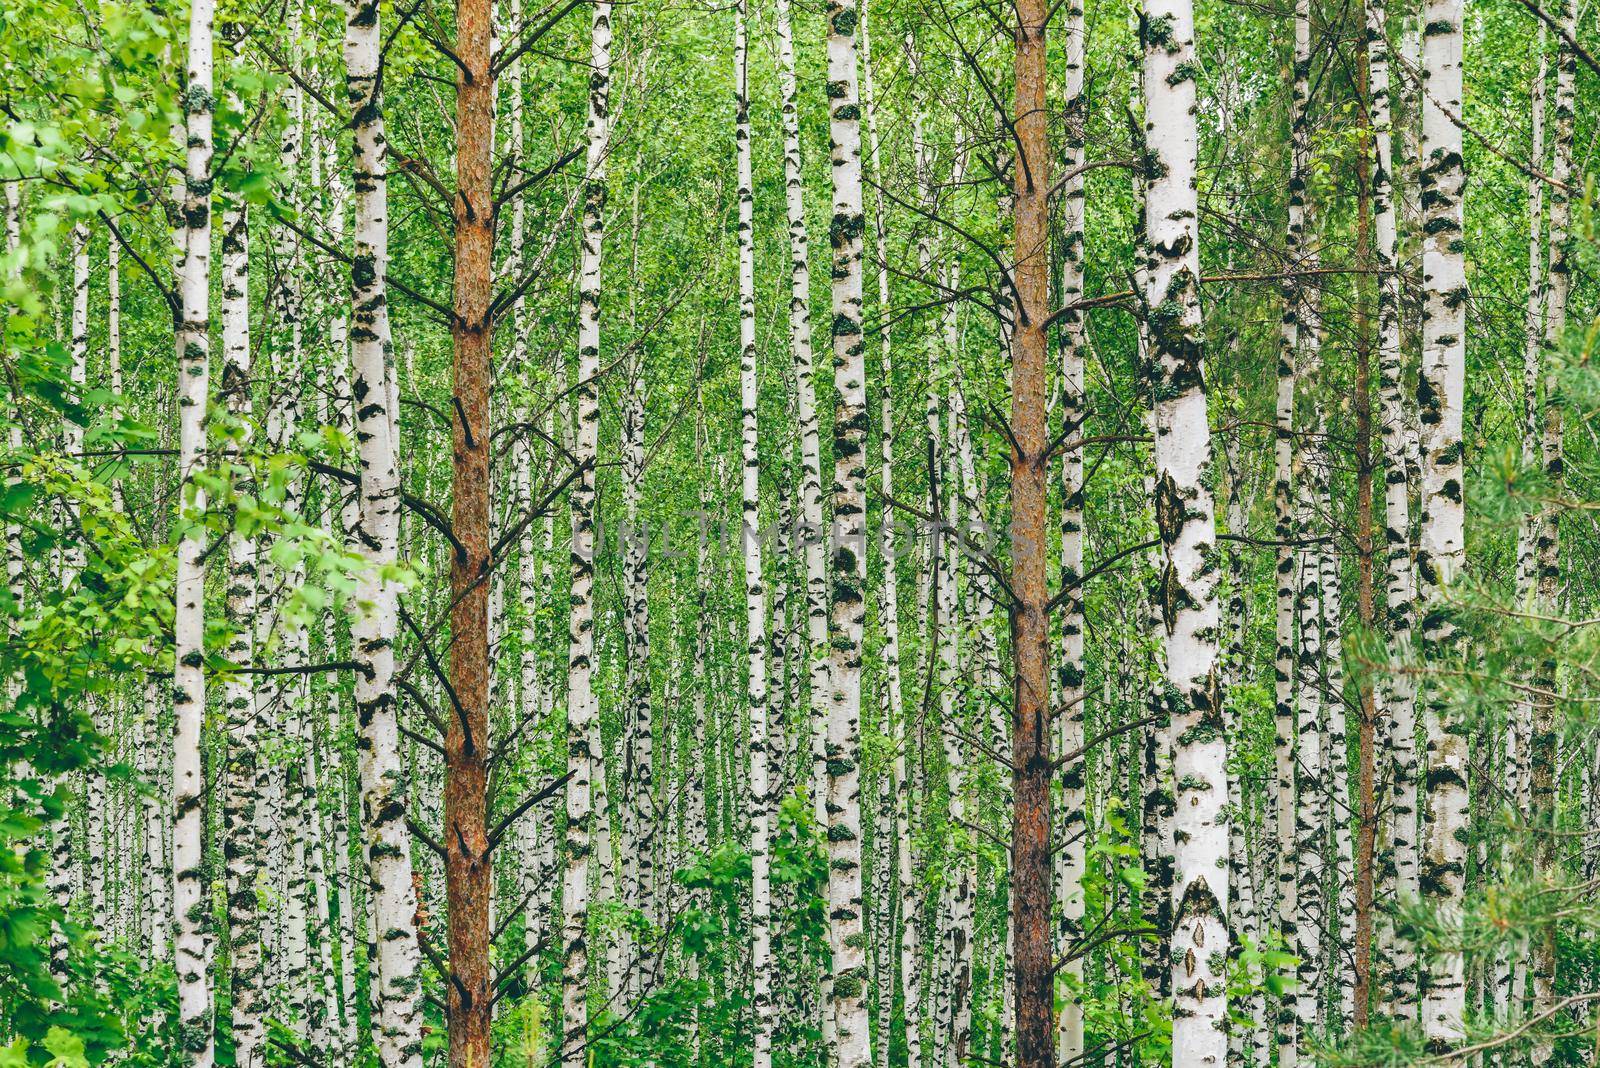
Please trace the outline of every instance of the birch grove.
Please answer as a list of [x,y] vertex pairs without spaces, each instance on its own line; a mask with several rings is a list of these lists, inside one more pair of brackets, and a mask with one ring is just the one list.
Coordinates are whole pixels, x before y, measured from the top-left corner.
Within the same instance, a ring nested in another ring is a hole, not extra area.
[[1300,0],[1277,9],[1195,0],[983,6],[758,0],[706,6],[470,0],[149,4],[22,0],[0,34],[0,185],[4,186],[0,654],[9,706],[0,740],[0,1061],[25,1065],[778,1068],[1594,1064],[1600,990],[1600,705],[1594,678],[1597,298],[1592,149],[1600,107],[1595,10],[1566,0]]

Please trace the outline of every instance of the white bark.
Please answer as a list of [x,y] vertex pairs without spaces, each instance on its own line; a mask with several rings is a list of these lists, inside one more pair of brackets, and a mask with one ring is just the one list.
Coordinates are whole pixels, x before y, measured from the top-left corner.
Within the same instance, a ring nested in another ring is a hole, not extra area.
[[[5,525],[5,559],[7,587],[14,607],[20,608],[23,602],[26,559],[23,547],[21,524],[8,521]],[[6,253],[14,257],[19,252],[21,237],[21,179],[4,182]],[[21,452],[23,445],[23,430],[19,411],[8,412],[7,445],[13,453]],[[8,475],[8,484],[20,483],[20,473],[14,472]],[[14,679],[9,684],[13,697],[20,682]]]
[[588,939],[590,826],[593,776],[604,771],[589,741],[599,712],[591,678],[595,653],[592,602],[595,543],[595,468],[598,444],[598,376],[600,369],[600,286],[606,188],[606,157],[610,132],[611,6],[608,0],[596,0],[591,21],[591,70],[586,133],[586,163],[579,284],[579,315],[575,455],[580,471],[572,491],[572,527],[567,726],[569,783],[566,788],[566,854],[563,885],[563,1068],[583,1068],[588,1059]]
[[[653,711],[650,655],[649,532],[641,523],[639,506],[646,459],[644,421],[647,407],[641,366],[636,368],[635,384],[624,404],[622,453],[625,518],[629,528],[624,551],[623,577],[624,623],[626,634],[624,789],[624,903],[653,922],[656,914],[652,897],[657,816],[654,798]],[[652,960],[646,947],[640,946],[627,970],[630,990],[636,996]]]
[[388,253],[386,159],[381,91],[379,9],[377,0],[350,0],[345,9],[346,91],[353,115],[355,213],[352,282],[352,411],[360,464],[359,522],[352,532],[353,547],[367,560],[355,590],[359,613],[351,624],[361,790],[362,840],[368,871],[369,966],[373,966],[373,1031],[382,1068],[420,1068],[422,1061],[420,963],[409,834],[406,827],[407,783],[401,752],[394,677],[394,649],[398,625],[398,589],[392,573],[398,560],[401,481],[386,285]]
[[143,842],[146,934],[152,958],[160,963],[173,960],[171,911],[172,871],[167,843],[166,816],[159,798],[164,791],[166,776],[162,758],[163,747],[158,740],[164,704],[160,687],[153,678],[146,683],[141,727],[142,739],[147,748],[146,759],[141,768],[141,778],[149,790],[143,797]]
[[[882,536],[883,576],[881,608],[884,642],[881,651],[886,702],[885,725],[891,745],[890,788],[892,795],[892,822],[885,821],[884,835],[893,841],[893,878],[899,897],[898,940],[893,936],[894,906],[889,904],[890,929],[884,932],[885,956],[894,956],[906,1004],[913,1007],[906,1015],[907,1068],[921,1068],[922,1057],[920,1020],[921,978],[917,960],[921,923],[921,895],[912,857],[911,799],[907,763],[911,741],[907,731],[900,654],[898,556],[900,550],[894,539],[895,524],[885,515]],[[885,502],[894,497],[894,453],[895,438],[893,355],[887,218],[883,190],[883,161],[876,117],[867,7],[863,2],[861,30],[862,94],[868,133],[869,160],[874,178],[874,240],[880,327],[880,408],[881,490]],[[880,978],[892,1003],[896,967],[885,967]],[[891,1029],[879,1026],[880,1060],[886,1063]],[[880,837],[882,850],[890,846]]]
[[[261,782],[257,753],[266,740],[266,726],[253,675],[233,674],[225,679],[223,701],[226,735],[223,851],[226,864],[232,1003],[232,1024],[236,1062],[243,1068],[261,1068],[265,1063],[265,996],[257,886],[261,849],[258,816]],[[239,199],[229,196],[223,214],[221,307],[223,356],[221,392],[239,444],[229,457],[236,493],[255,492],[248,454],[253,428],[249,313],[247,209]],[[226,613],[231,640],[223,655],[233,666],[253,667],[252,633],[257,611],[257,541],[252,535],[235,530],[229,537]]]
[[832,329],[836,396],[834,432],[833,528],[830,548],[831,626],[828,683],[830,695],[826,751],[829,876],[828,904],[833,1016],[837,1035],[831,1059],[836,1068],[863,1068],[871,1061],[868,1015],[864,993],[866,978],[862,893],[859,761],[860,753],[861,666],[864,620],[866,406],[862,301],[863,208],[856,30],[859,13],[854,0],[830,0],[827,12],[828,85],[832,190]]
[[1214,516],[1207,476],[1211,455],[1202,355],[1199,292],[1196,99],[1193,7],[1189,0],[1145,0],[1144,83],[1148,169],[1143,213],[1150,256],[1146,289],[1155,395],[1156,516],[1165,559],[1162,600],[1166,635],[1166,680],[1171,696],[1175,786],[1173,912],[1170,957],[1174,1003],[1172,1044],[1174,1067],[1222,1064],[1226,1056],[1227,1002],[1224,968],[1228,947],[1228,832],[1226,758],[1219,679]]
[[[1278,909],[1280,937],[1285,945],[1297,945],[1299,911],[1295,836],[1297,752],[1295,710],[1298,676],[1294,654],[1294,632],[1297,568],[1291,545],[1295,530],[1293,491],[1295,450],[1295,398],[1300,337],[1301,292],[1297,280],[1287,276],[1283,284],[1284,310],[1281,319],[1276,401],[1274,510],[1277,541],[1275,635],[1275,754]],[[1305,241],[1305,195],[1310,149],[1308,108],[1309,56],[1309,3],[1301,0],[1295,6],[1294,59],[1291,123],[1291,159],[1285,257],[1290,265],[1298,265]],[[1291,986],[1280,995],[1277,1034],[1280,1068],[1295,1068],[1299,1052],[1298,1017],[1300,992]]]
[[[1430,0],[1425,4],[1422,65],[1422,183],[1424,204],[1422,358],[1418,401],[1422,436],[1421,535],[1417,561],[1428,611],[1422,622],[1422,641],[1430,663],[1450,656],[1456,643],[1454,626],[1445,612],[1449,588],[1465,567],[1463,431],[1467,291],[1464,254],[1462,133],[1454,118],[1462,109],[1462,5],[1460,0]],[[1424,838],[1421,879],[1423,900],[1446,922],[1458,915],[1463,901],[1468,803],[1466,739],[1443,697],[1432,698],[1426,726],[1428,757],[1428,821]],[[1465,988],[1463,956],[1447,952],[1430,957],[1420,1011],[1428,1053],[1447,1057],[1464,1039]]]
[[[72,292],[69,319],[70,382],[74,399],[81,401],[87,376],[89,273],[89,228],[81,221],[71,229]],[[51,894],[64,919],[71,915],[74,903],[74,876],[79,871],[74,859],[71,807],[67,806],[51,830],[52,860],[49,881]],[[103,800],[103,788],[92,768],[85,775],[86,862],[96,867],[94,826]],[[85,560],[83,544],[74,538],[66,539],[60,550],[62,588],[70,595],[81,574]],[[71,417],[61,418],[61,451],[74,461],[83,450],[84,428]],[[69,950],[65,929],[55,931],[51,940],[51,969],[58,981],[66,981]],[[95,699],[91,693],[85,697],[84,712],[93,725],[95,714]],[[62,521],[70,522],[74,510],[70,504],[63,506]],[[87,880],[92,888],[99,880]]]
[[[328,940],[338,939],[339,980],[336,993],[330,985],[330,997],[337,997],[340,1026],[333,1053],[334,1057],[353,1057],[358,1047],[355,975],[355,933],[349,835],[349,793],[343,741],[346,729],[342,702],[336,694],[329,699],[327,709],[327,740],[333,797],[331,807],[331,844],[333,852],[334,897],[338,913],[338,931],[328,930]],[[329,424],[347,435],[353,431],[354,416],[350,377],[350,307],[336,298],[327,306],[329,347],[332,360],[331,393],[327,396],[325,418]],[[349,230],[347,222],[349,200],[340,165],[337,139],[330,129],[324,148],[324,172],[328,193],[327,227],[332,241],[342,248]],[[340,488],[337,525],[347,535],[359,526],[359,485]],[[333,616],[326,619],[325,649],[331,656],[337,646]],[[330,514],[329,527],[335,527],[335,519]]]
[[[1415,589],[1410,550],[1408,420],[1402,384],[1399,257],[1394,165],[1392,95],[1384,0],[1368,0],[1366,16],[1372,116],[1376,154],[1372,190],[1375,265],[1381,272],[1378,283],[1378,349],[1381,435],[1385,476],[1385,605],[1390,638],[1399,656],[1405,656],[1412,641]],[[1392,862],[1381,867],[1393,871],[1393,894],[1401,900],[1414,900],[1418,893],[1416,835],[1415,685],[1410,675],[1395,671],[1382,676],[1376,695],[1386,715],[1386,735],[1391,755],[1390,814],[1388,832]],[[1398,1019],[1415,1019],[1415,962],[1412,948],[1396,940],[1389,958],[1390,975],[1386,984]]]
[[[1228,779],[1230,815],[1229,868],[1232,932],[1230,966],[1232,976],[1249,984],[1251,988],[1239,1010],[1250,1023],[1232,1026],[1229,1036],[1229,1064],[1244,1067],[1270,1063],[1269,1028],[1261,967],[1244,963],[1239,956],[1246,942],[1259,949],[1263,943],[1254,872],[1251,862],[1250,821],[1246,815],[1258,809],[1236,764],[1230,761]],[[1233,697],[1250,668],[1250,602],[1244,556],[1238,541],[1229,541],[1224,547],[1228,578],[1228,604],[1223,617],[1226,636],[1223,665],[1224,715],[1229,738],[1238,738],[1242,723],[1238,701]],[[1228,532],[1236,537],[1245,536],[1249,528],[1237,437],[1225,443]]]
[[179,1050],[188,1068],[209,1068],[214,1061],[209,940],[209,907],[204,880],[204,799],[201,737],[206,708],[204,631],[205,537],[199,518],[206,508],[206,492],[197,481],[206,467],[205,417],[209,394],[209,357],[212,160],[214,0],[193,0],[189,13],[187,75],[184,93],[186,139],[181,266],[179,276],[180,316],[177,330],[180,504],[174,627],[173,833],[172,837],[174,941],[178,994]]
[[[973,567],[957,567],[968,560],[954,533],[981,519],[982,489],[976,475],[960,370],[960,329],[957,304],[947,301],[940,314],[942,345],[930,350],[944,359],[941,370],[929,372],[945,384],[946,441],[944,482],[947,535],[943,544],[948,616],[941,653],[948,676],[940,695],[950,701],[950,712],[942,722],[956,724],[968,734],[978,731],[955,683],[970,674],[985,692],[996,693],[1002,689],[988,623],[995,602],[986,576]],[[964,1062],[972,1040],[976,930],[977,858],[967,833],[969,802],[975,802],[964,744],[948,729],[942,733],[946,758],[947,788],[956,849],[947,878],[944,935],[946,944],[945,1025],[940,1032],[947,1066]],[[1009,724],[997,724],[994,715],[1000,703],[991,701],[989,723],[994,750],[1004,759],[1010,744]],[[960,258],[949,254],[942,268],[941,286],[946,293],[960,287]],[[963,184],[967,157],[965,146],[957,146],[948,182],[956,189]],[[1010,809],[1011,783],[1008,775],[999,777],[1000,808]],[[961,634],[971,635],[967,653],[961,648]],[[1003,988],[1009,985],[1003,973],[998,977]]]
[[[1576,53],[1567,40],[1577,35],[1577,15],[1574,0],[1559,0],[1556,9],[1562,39],[1558,49],[1552,113],[1552,143],[1548,278],[1540,374],[1542,389],[1539,435],[1539,455],[1547,495],[1559,500],[1564,488],[1563,421],[1561,373],[1572,279],[1571,248],[1571,186],[1574,176],[1574,148]],[[1540,836],[1538,851],[1540,884],[1553,885],[1562,880],[1558,840],[1560,787],[1558,761],[1561,731],[1555,697],[1558,665],[1551,653],[1537,666],[1534,678],[1537,689],[1529,735],[1530,796],[1529,815]],[[1548,503],[1538,513],[1534,526],[1534,611],[1547,617],[1558,615],[1561,586],[1559,507]],[[1551,1013],[1557,1001],[1557,923],[1546,919],[1535,937],[1530,966],[1534,1013]],[[1529,1053],[1533,1066],[1549,1064],[1555,1052],[1550,1038],[1541,1035]],[[1580,803],[1580,811],[1589,811],[1592,805]]]
[[[1327,741],[1325,757],[1329,777],[1325,816],[1332,829],[1334,873],[1329,895],[1330,915],[1326,966],[1332,981],[1334,997],[1327,1020],[1329,1029],[1337,1034],[1348,1034],[1353,1019],[1355,990],[1354,932],[1355,904],[1355,875],[1351,819],[1353,812],[1350,793],[1347,727],[1344,699],[1341,580],[1338,555],[1325,544],[1320,554],[1323,635]],[[1335,515],[1331,487],[1324,484],[1322,512],[1332,520]]]
[[[1320,1021],[1324,944],[1327,916],[1324,891],[1328,801],[1325,771],[1322,674],[1324,662],[1321,552],[1312,542],[1320,528],[1316,523],[1328,478],[1328,460],[1318,399],[1309,388],[1303,400],[1302,436],[1295,448],[1294,475],[1297,503],[1296,540],[1303,544],[1295,553],[1299,576],[1296,607],[1300,640],[1295,681],[1297,701],[1297,741],[1295,823],[1297,905],[1295,953],[1298,959],[1296,1001],[1300,1057],[1310,1063]],[[1301,300],[1297,372],[1308,387],[1321,380],[1321,326],[1315,293]],[[1298,39],[1303,29],[1309,56],[1309,14],[1296,22]],[[1314,252],[1306,251],[1302,263],[1315,263]]]
[[[1085,703],[1083,554],[1083,456],[1081,448],[1070,448],[1063,454],[1060,581],[1065,597],[1061,607],[1062,641],[1058,671],[1056,752],[1062,754],[1061,811],[1055,893],[1061,909],[1055,952],[1064,961],[1064,1001],[1058,1019],[1057,1061],[1063,1065],[1074,1063],[1084,1051],[1083,960],[1075,950],[1083,936],[1084,898],[1088,829],[1085,814],[1086,763],[1083,756]],[[1063,232],[1061,299],[1064,306],[1080,298],[1083,292],[1085,199],[1083,176],[1073,172],[1084,163],[1087,102],[1084,92],[1085,26],[1082,0],[1069,0],[1064,16],[1065,56],[1065,170],[1068,175],[1062,190]],[[1087,412],[1084,388],[1086,332],[1082,314],[1073,310],[1061,320],[1061,388],[1063,431],[1069,438],[1080,437]]]
[[748,810],[752,880],[750,923],[753,1027],[752,1040],[753,1068],[771,1068],[774,1009],[772,994],[771,899],[769,842],[771,817],[767,739],[768,702],[766,600],[760,539],[759,379],[757,365],[753,217],[753,190],[745,0],[738,0],[735,7],[735,45],[734,54],[736,169],[738,212],[738,267],[742,475],[741,480],[741,546],[746,612],[747,691],[749,742],[749,783]]
[[[312,987],[309,852],[314,846],[314,795],[305,773],[305,753],[309,744],[307,721],[308,676],[272,676],[266,689],[271,710],[286,747],[288,759],[281,771],[284,786],[282,835],[284,884],[283,923],[284,966],[289,1025],[303,1032],[309,1019]],[[301,379],[304,372],[302,267],[299,235],[285,225],[276,229],[277,284],[271,292],[274,389],[269,390],[268,444],[277,451],[290,451],[302,425]],[[304,128],[304,100],[298,85],[291,82],[285,97],[287,120],[281,133],[278,162],[286,184],[286,195],[291,212],[301,211],[301,144]],[[281,613],[267,613],[286,663],[305,663],[309,658],[309,636],[304,626]],[[285,481],[283,508],[292,515],[303,510],[305,485],[297,469]],[[278,577],[270,568],[265,571],[287,591],[298,591],[305,583],[305,564],[296,560]],[[296,65],[302,0],[293,0],[288,9],[289,62]]]
[[[826,803],[826,727],[828,719],[828,611],[826,541],[823,519],[820,446],[814,384],[815,374],[810,307],[809,241],[806,229],[793,36],[789,0],[775,0],[782,106],[787,232],[790,254],[789,339],[795,374],[801,454],[801,522],[806,590],[806,660],[808,665],[811,753],[810,785],[817,825],[828,826]],[[831,1045],[832,1023],[824,1013],[825,1045]],[[829,998],[825,976],[823,998]]]

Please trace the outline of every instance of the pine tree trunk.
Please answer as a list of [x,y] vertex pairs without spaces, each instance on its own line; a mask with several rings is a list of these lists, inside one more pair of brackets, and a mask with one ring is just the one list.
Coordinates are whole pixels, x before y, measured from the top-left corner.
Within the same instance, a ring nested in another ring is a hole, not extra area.
[[1226,1056],[1227,1004],[1224,970],[1228,941],[1226,742],[1219,680],[1214,518],[1210,490],[1203,480],[1211,458],[1201,338],[1196,175],[1197,147],[1193,9],[1188,0],[1146,0],[1144,78],[1147,168],[1144,213],[1150,252],[1146,300],[1155,404],[1156,514],[1165,563],[1160,585],[1166,634],[1166,680],[1172,708],[1175,789],[1173,910],[1170,957],[1173,998],[1173,1066],[1220,1065]]
[[456,169],[452,394],[452,528],[458,543],[450,568],[451,618],[450,667],[455,715],[446,715],[444,823],[443,833],[449,980],[445,985],[450,1068],[477,1068],[490,1062],[490,918],[493,870],[487,836],[489,726],[492,479],[489,457],[492,324],[490,317],[494,237],[491,180],[494,115],[494,77],[491,70],[492,6],[489,0],[459,0],[456,7],[456,54],[461,65],[456,82]]
[[354,216],[352,259],[351,368],[352,416],[359,457],[358,520],[349,531],[352,545],[366,560],[355,599],[366,607],[351,622],[361,800],[362,851],[368,874],[367,919],[372,1030],[382,1068],[422,1068],[420,962],[410,838],[406,825],[407,783],[402,762],[394,676],[394,650],[398,627],[398,586],[384,571],[398,562],[400,483],[397,414],[392,407],[394,392],[386,282],[388,239],[386,148],[382,105],[379,7],[376,0],[351,0],[346,7],[344,47],[347,99],[352,111]]
[[1012,587],[1017,599],[1011,614],[1014,678],[1011,856],[1014,957],[1016,1063],[1019,1068],[1051,1068],[1054,1063],[1054,971],[1052,953],[1052,778],[1049,662],[1047,488],[1047,424],[1048,356],[1050,147],[1046,106],[1048,9],[1043,0],[1024,0],[1017,6],[1014,32],[1015,132],[1020,154],[1014,169],[1014,324],[1012,341],[1011,430]]
[[[1427,663],[1449,659],[1458,643],[1446,606],[1447,591],[1464,568],[1464,477],[1462,432],[1467,292],[1464,253],[1462,132],[1453,117],[1461,114],[1463,29],[1461,0],[1428,0],[1424,12],[1422,80],[1423,299],[1421,376],[1418,392],[1422,452],[1421,535],[1417,564],[1428,609],[1420,630]],[[1420,877],[1422,900],[1446,921],[1459,914],[1464,894],[1467,815],[1467,741],[1443,697],[1432,694],[1427,723],[1429,821],[1425,832]],[[1465,991],[1462,955],[1445,951],[1428,960],[1420,1012],[1429,1054],[1447,1058],[1464,1040]]]

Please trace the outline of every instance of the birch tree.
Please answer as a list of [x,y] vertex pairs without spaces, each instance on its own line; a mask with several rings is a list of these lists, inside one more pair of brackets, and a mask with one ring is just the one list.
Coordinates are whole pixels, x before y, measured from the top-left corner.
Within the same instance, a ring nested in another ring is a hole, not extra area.
[[420,960],[411,856],[406,824],[408,796],[396,705],[395,646],[398,623],[398,561],[401,496],[398,420],[393,404],[390,319],[387,301],[388,233],[387,156],[382,92],[379,0],[363,0],[345,6],[344,51],[346,98],[351,110],[354,209],[350,316],[352,416],[359,457],[358,512],[349,539],[367,562],[356,591],[358,612],[351,624],[351,652],[356,662],[355,687],[363,853],[367,863],[367,912],[374,983],[372,1027],[382,1068],[420,1068],[422,1056]]
[[[1576,14],[1571,0],[1562,0],[1555,10],[1559,37],[1552,111],[1552,180],[1548,237],[1549,253],[1542,356],[1542,405],[1538,456],[1549,494],[1559,496],[1564,487],[1563,415],[1560,366],[1572,286],[1570,183],[1573,173]],[[1557,684],[1557,668],[1548,659],[1536,669],[1536,693],[1529,741],[1530,809],[1543,837],[1538,846],[1538,861],[1546,883],[1558,880],[1557,808],[1555,774],[1558,743],[1557,710],[1549,695]],[[1559,512],[1550,506],[1541,509],[1534,526],[1535,611],[1556,614],[1562,585]],[[1556,931],[1547,923],[1535,936],[1530,970],[1535,1013],[1556,1011]],[[1533,1045],[1530,1061],[1536,1065],[1548,1064],[1555,1050],[1547,1039]]]
[[1146,0],[1144,69],[1147,164],[1144,219],[1150,252],[1146,294],[1155,394],[1156,515],[1164,558],[1160,588],[1166,632],[1166,680],[1171,697],[1176,789],[1175,848],[1171,950],[1174,1064],[1220,1064],[1226,1056],[1227,997],[1223,965],[1227,955],[1229,887],[1219,873],[1225,870],[1228,845],[1226,746],[1219,681],[1214,516],[1210,490],[1205,481],[1211,460],[1200,321],[1198,215],[1194,176],[1197,160],[1193,9],[1187,1]]
[[749,765],[748,812],[752,882],[751,901],[751,961],[755,1023],[752,1048],[754,1068],[770,1068],[772,1056],[773,1003],[772,992],[770,837],[771,809],[768,746],[767,607],[760,538],[759,386],[756,345],[751,138],[745,5],[741,0],[734,12],[735,135],[737,158],[739,314],[742,477],[741,482],[741,541],[746,609],[746,634],[748,667]]
[[865,453],[867,422],[863,322],[863,210],[857,44],[858,10],[853,0],[831,0],[826,12],[830,149],[832,169],[832,336],[836,393],[830,575],[832,590],[828,671],[829,702],[825,756],[827,763],[828,912],[835,1044],[831,1056],[839,1068],[860,1068],[870,1062],[863,919],[860,772],[862,642],[865,619]]
[[[261,855],[257,810],[261,786],[257,747],[267,731],[252,675],[234,675],[225,682],[223,703],[227,713],[227,757],[224,787],[225,818],[230,830],[223,847],[226,861],[233,1035],[236,1062],[245,1068],[261,1068],[264,1062],[266,992],[261,967],[261,932],[257,885]],[[238,447],[233,458],[236,493],[247,494],[255,489],[249,457],[241,454],[251,441],[253,415],[249,319],[248,218],[244,204],[230,195],[223,214],[221,307],[223,354],[221,390]],[[225,656],[238,667],[253,664],[252,635],[257,610],[257,543],[253,536],[235,530],[228,542],[227,618],[232,635]]]
[[196,0],[190,7],[187,37],[187,68],[183,98],[186,136],[179,285],[180,310],[177,329],[180,501],[174,629],[173,827],[172,832],[174,962],[178,979],[178,1020],[183,1061],[192,1068],[209,1068],[214,1061],[208,913],[204,900],[204,809],[206,788],[201,750],[206,701],[204,656],[206,545],[201,519],[208,499],[201,479],[208,461],[205,438],[209,395],[213,85],[215,8],[211,0]]
[[[1055,848],[1059,850],[1056,895],[1060,902],[1060,928],[1053,952],[1065,959],[1066,1000],[1059,1013],[1058,1063],[1072,1064],[1084,1053],[1083,964],[1076,947],[1084,935],[1085,896],[1083,883],[1087,868],[1086,763],[1084,752],[1085,691],[1083,569],[1084,539],[1083,450],[1068,446],[1063,451],[1060,583],[1065,599],[1060,609],[1062,641],[1056,701],[1057,744],[1062,762],[1061,789],[1062,820]],[[1087,101],[1084,91],[1085,27],[1082,3],[1072,0],[1065,11],[1065,165],[1068,175],[1063,190],[1063,242],[1060,289],[1062,304],[1069,307],[1083,295],[1085,180],[1072,172],[1085,164]],[[1062,317],[1061,387],[1063,434],[1078,438],[1087,415],[1085,392],[1086,325],[1080,313],[1071,309]]]
[[593,5],[590,39],[592,72],[585,132],[586,162],[579,283],[579,323],[574,460],[579,470],[572,492],[571,579],[568,662],[566,828],[563,886],[563,1039],[561,1057],[564,1068],[582,1068],[587,1058],[588,1013],[589,857],[591,846],[592,777],[599,768],[591,744],[592,725],[599,715],[592,680],[594,655],[593,610],[595,475],[598,441],[598,376],[600,369],[600,274],[607,188],[605,167],[610,120],[611,4],[603,2]]
[[[1392,91],[1388,64],[1387,13],[1383,0],[1369,0],[1366,16],[1375,158],[1372,179],[1376,265],[1383,273],[1378,280],[1378,353],[1384,477],[1386,619],[1392,641],[1403,657],[1410,643],[1414,617],[1415,583],[1410,550],[1410,483],[1406,453],[1408,419],[1402,387],[1400,279],[1395,272],[1399,249],[1394,174]],[[1402,900],[1413,900],[1418,893],[1416,840],[1415,685],[1407,673],[1397,672],[1383,676],[1379,698],[1387,717],[1386,735],[1391,751],[1389,846],[1393,856],[1394,892]],[[1408,946],[1397,944],[1391,956],[1389,981],[1396,1013],[1403,1018],[1412,1014],[1413,967]]]
[[[1425,6],[1421,71],[1422,101],[1423,280],[1422,359],[1418,395],[1422,454],[1421,531],[1417,562],[1426,609],[1420,628],[1425,653],[1435,663],[1450,655],[1456,644],[1456,628],[1449,616],[1449,589],[1464,566],[1464,477],[1462,429],[1465,365],[1467,288],[1465,270],[1462,192],[1465,184],[1461,130],[1453,118],[1462,113],[1462,6],[1453,0],[1433,0]],[[1446,917],[1460,911],[1465,890],[1468,743],[1453,711],[1438,692],[1432,693],[1427,721],[1427,819],[1419,876],[1423,899]],[[1450,1056],[1464,1039],[1465,979],[1461,954],[1447,951],[1428,960],[1419,1014],[1429,1053]]]

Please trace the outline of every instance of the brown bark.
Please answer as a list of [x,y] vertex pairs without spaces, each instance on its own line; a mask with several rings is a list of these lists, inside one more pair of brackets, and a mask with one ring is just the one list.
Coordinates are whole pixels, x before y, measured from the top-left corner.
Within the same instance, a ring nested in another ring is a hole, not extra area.
[[1014,165],[1015,321],[1012,342],[1012,586],[1018,600],[1011,617],[1015,668],[1015,704],[1013,725],[1014,799],[1012,842],[1016,1062],[1019,1068],[1052,1068],[1054,1060],[1053,979],[1050,938],[1052,903],[1048,605],[1047,576],[1047,327],[1049,292],[1048,225],[1049,153],[1046,102],[1046,28],[1048,13],[1044,0],[1019,0],[1015,45],[1015,132],[1020,152]]
[[487,777],[489,680],[490,408],[492,324],[489,320],[493,254],[490,173],[494,115],[493,82],[490,71],[491,7],[489,0],[457,0],[457,193],[454,206],[455,254],[453,345],[453,528],[461,546],[451,566],[451,676],[457,702],[445,739],[444,844],[450,981],[445,984],[450,1068],[486,1068],[490,1061],[490,902],[492,870],[487,833]]
[[[1359,1031],[1367,1025],[1370,1000],[1376,818],[1374,786],[1374,745],[1376,706],[1371,682],[1358,677],[1359,708],[1357,781],[1359,817],[1356,854],[1354,938],[1355,978],[1353,1026]],[[1373,486],[1370,352],[1368,304],[1372,291],[1366,275],[1358,275],[1355,317],[1357,363],[1354,404],[1356,422],[1358,618],[1363,629],[1371,630],[1375,620]],[[1365,148],[1357,153],[1358,214],[1357,259],[1362,268],[1368,268],[1372,238],[1371,161]],[[1358,50],[1357,91],[1369,124],[1368,91],[1368,55],[1365,49]]]

